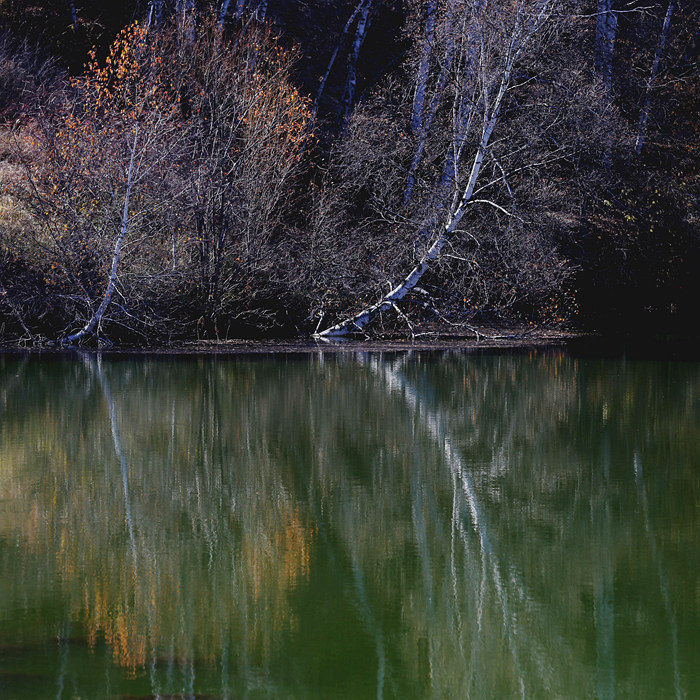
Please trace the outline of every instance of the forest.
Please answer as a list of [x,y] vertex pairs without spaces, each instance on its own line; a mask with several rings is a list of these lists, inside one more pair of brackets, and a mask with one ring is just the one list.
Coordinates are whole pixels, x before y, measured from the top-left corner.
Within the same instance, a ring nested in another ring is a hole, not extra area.
[[447,335],[510,328],[523,332],[559,327],[605,332],[695,333],[700,275],[699,163],[700,131],[700,5],[692,0],[130,0],[0,0],[0,344],[32,346],[152,346],[199,340]]

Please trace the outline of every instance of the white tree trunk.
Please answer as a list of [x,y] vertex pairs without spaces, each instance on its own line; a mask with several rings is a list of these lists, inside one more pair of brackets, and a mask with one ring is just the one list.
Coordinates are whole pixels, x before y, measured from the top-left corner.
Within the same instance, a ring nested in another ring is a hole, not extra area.
[[442,230],[415,267],[410,272],[403,281],[389,292],[377,303],[363,310],[354,316],[318,334],[317,337],[338,337],[363,328],[379,313],[392,307],[406,296],[419,282],[434,260],[438,258],[445,244],[460,222],[472,197],[492,132],[497,122],[503,97],[510,81],[512,65],[507,68],[491,115],[484,122],[481,141],[474,159],[466,186],[462,193],[457,209],[452,212]]
[[121,258],[121,251],[123,243],[128,231],[129,219],[129,205],[134,176],[134,167],[136,160],[138,137],[138,125],[136,125],[131,151],[120,231],[117,237],[112,258],[109,280],[102,300],[98,308],[84,327],[75,333],[68,336],[62,341],[62,345],[69,345],[83,339],[86,335],[91,334],[101,322],[110,303],[116,286],[118,269]]
[[658,72],[659,67],[665,46],[673,12],[675,8],[675,0],[670,0],[664,20],[651,69],[645,95],[645,100],[640,115],[637,137],[635,145],[635,152],[638,157],[640,155],[644,144],[648,119],[651,105],[652,91]]
[[361,0],[346,23],[336,46],[332,54],[325,72],[320,84],[314,103],[312,114],[314,120],[317,113],[321,98],[325,89],[326,84],[340,48],[352,25],[363,7],[365,0]]
[[357,83],[357,64],[361,48],[363,44],[369,27],[370,19],[370,14],[375,0],[364,0],[360,10],[356,32],[348,59],[348,63],[346,83],[344,97],[344,121],[347,122],[351,112],[354,102]]
[[[471,201],[492,134],[497,123],[504,97],[510,85],[514,64],[533,35],[549,15],[554,0],[540,0],[534,12],[526,14],[521,5],[509,39],[501,75],[495,95],[490,95],[487,86],[489,81],[484,77],[480,101],[484,109],[480,141],[473,159],[466,183],[461,190],[455,190],[452,205],[442,229],[408,275],[377,302],[363,309],[354,315],[313,336],[320,338],[340,337],[361,329],[369,323],[380,313],[393,307],[414,289],[431,265],[439,256],[443,248],[458,225]],[[452,152],[446,159],[452,168],[458,169],[463,142],[461,130],[462,113],[456,119],[453,141],[451,148]],[[474,103],[471,94],[462,94],[463,105]],[[456,172],[452,183],[459,183]],[[470,90],[470,86],[465,86],[465,90]],[[467,43],[472,43],[472,37]]]
[[149,7],[147,25],[149,29],[154,22],[156,27],[161,26],[162,22],[163,0],[149,0]]
[[433,38],[436,7],[435,2],[431,2],[426,19],[426,44],[417,75],[412,120],[412,129],[418,137],[418,142],[407,175],[403,199],[403,207],[407,206],[413,194],[416,180],[416,174],[422,161],[426,144],[452,65],[454,54],[454,42],[450,41],[444,55],[431,100],[426,111],[425,106],[426,91],[428,87],[429,63],[432,52],[431,42]]
[[412,119],[412,129],[415,134],[422,134],[424,105],[426,97],[426,93],[428,85],[428,81],[435,30],[436,0],[429,0],[427,4],[426,11],[423,48],[417,72],[413,104]]

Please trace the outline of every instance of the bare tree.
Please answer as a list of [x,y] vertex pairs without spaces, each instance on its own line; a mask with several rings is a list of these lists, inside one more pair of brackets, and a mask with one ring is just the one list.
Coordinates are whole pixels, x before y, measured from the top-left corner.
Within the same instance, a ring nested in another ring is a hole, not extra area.
[[173,81],[179,80],[179,91],[186,97],[188,147],[182,225],[191,232],[183,247],[191,281],[195,283],[196,310],[202,327],[217,336],[227,331],[218,325],[222,316],[229,322],[258,314],[260,319],[268,312],[264,300],[270,298],[281,259],[278,236],[282,221],[295,202],[294,183],[302,168],[302,157],[310,120],[309,103],[292,84],[289,73],[294,55],[280,48],[265,29],[251,26],[230,42],[222,36],[216,24],[202,23],[196,34],[195,50],[179,49]]
[[[442,4],[439,13],[441,24],[433,30],[428,23],[426,31],[440,35],[440,47],[431,47],[431,55],[423,54],[419,61],[416,94],[428,92],[426,75],[431,75],[433,96],[440,103],[426,107],[422,97],[423,110],[412,109],[412,124],[418,126],[408,179],[401,198],[405,204],[413,193],[418,176],[426,178],[422,184],[420,201],[403,210],[394,202],[394,221],[417,216],[410,245],[416,256],[409,269],[377,300],[319,333],[319,337],[333,337],[360,330],[381,313],[393,309],[416,289],[428,271],[434,268],[452,242],[459,236],[465,215],[477,205],[485,205],[507,219],[509,228],[521,218],[513,201],[501,203],[488,194],[500,189],[512,195],[511,181],[544,164],[564,156],[564,149],[556,146],[546,155],[533,153],[527,142],[512,144],[512,149],[504,148],[502,141],[494,148],[496,128],[502,120],[505,104],[526,123],[536,118],[535,111],[529,114],[517,107],[515,93],[538,79],[528,74],[527,61],[536,64],[539,59],[535,38],[544,33],[562,6],[555,0],[522,0],[514,5],[505,3],[489,4],[477,0]],[[553,130],[562,116],[549,112],[540,128]],[[431,145],[430,164],[419,170],[427,143]],[[428,7],[427,22],[433,22],[433,10]],[[497,154],[503,152],[507,171]],[[483,183],[480,179],[487,165],[487,174]],[[439,112],[440,124],[433,119]],[[440,89],[446,83],[450,89]]]
[[112,47],[103,66],[93,57],[85,76],[74,79],[63,109],[53,118],[44,119],[40,139],[42,158],[26,159],[25,201],[34,215],[36,225],[31,254],[39,256],[46,280],[69,325],[80,324],[76,331],[65,328],[58,341],[64,344],[78,343],[94,334],[101,336],[105,321],[134,330],[146,321],[136,311],[153,279],[169,273],[166,250],[157,222],[167,207],[166,182],[184,133],[178,123],[180,109],[149,41],[147,27],[135,23],[123,31]]

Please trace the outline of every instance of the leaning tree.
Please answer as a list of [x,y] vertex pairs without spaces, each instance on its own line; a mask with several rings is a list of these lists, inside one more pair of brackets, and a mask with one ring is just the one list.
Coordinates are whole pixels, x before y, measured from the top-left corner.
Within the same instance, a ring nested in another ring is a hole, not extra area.
[[[496,293],[493,278],[498,280],[499,303],[506,306],[532,295],[546,298],[561,286],[568,273],[566,262],[557,249],[557,237],[568,224],[561,169],[558,182],[545,174],[568,160],[584,140],[591,141],[596,120],[595,95],[584,68],[575,61],[575,17],[561,0],[429,0],[415,3],[411,33],[416,48],[409,67],[412,80],[386,87],[383,95],[360,105],[348,126],[346,147],[337,159],[336,176],[330,175],[317,207],[321,242],[333,226],[329,201],[344,202],[343,188],[355,198],[355,205],[344,208],[360,233],[343,240],[345,251],[352,251],[355,241],[376,239],[366,255],[348,253],[343,257],[363,266],[368,286],[357,296],[350,290],[343,301],[351,311],[343,316],[323,300],[338,273],[317,274],[317,336],[327,338],[360,331],[379,315],[394,310],[402,317],[407,306],[432,307],[437,300],[427,281],[438,275],[451,277],[449,294],[463,304]],[[323,323],[331,312],[341,319],[323,329]]]

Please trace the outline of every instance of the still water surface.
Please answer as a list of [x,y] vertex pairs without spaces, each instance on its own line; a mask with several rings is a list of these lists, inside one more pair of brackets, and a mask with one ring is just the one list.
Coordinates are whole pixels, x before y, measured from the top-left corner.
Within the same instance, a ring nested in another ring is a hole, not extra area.
[[700,697],[700,363],[581,359],[553,350],[515,354],[359,354],[200,358],[0,357],[0,698],[12,698],[694,698]]

